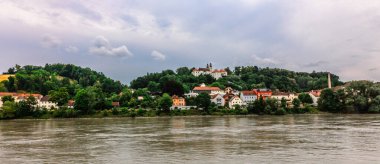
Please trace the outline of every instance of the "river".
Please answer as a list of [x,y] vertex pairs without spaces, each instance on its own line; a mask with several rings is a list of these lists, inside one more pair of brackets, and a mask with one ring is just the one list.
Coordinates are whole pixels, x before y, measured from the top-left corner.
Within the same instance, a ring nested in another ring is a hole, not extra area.
[[66,119],[40,120],[18,120],[0,121],[0,163],[151,163],[285,163],[378,163],[380,159],[380,115],[339,115],[327,114],[325,115],[297,115],[275,116],[254,116],[198,117],[147,118]]

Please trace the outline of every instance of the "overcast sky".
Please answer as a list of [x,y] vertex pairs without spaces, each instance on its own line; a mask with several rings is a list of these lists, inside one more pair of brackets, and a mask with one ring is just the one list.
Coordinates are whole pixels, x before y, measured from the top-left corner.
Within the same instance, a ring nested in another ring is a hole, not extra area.
[[328,71],[338,74],[343,81],[365,79],[380,81],[380,1],[374,0],[221,0],[111,0],[105,1],[89,0],[1,0],[0,5],[0,71],[4,73],[9,67],[19,64],[43,65],[47,63],[69,63],[92,68],[125,83],[148,72],[159,72],[164,69],[174,69],[181,66],[200,67],[211,61],[217,68],[251,65],[275,67],[299,71]]

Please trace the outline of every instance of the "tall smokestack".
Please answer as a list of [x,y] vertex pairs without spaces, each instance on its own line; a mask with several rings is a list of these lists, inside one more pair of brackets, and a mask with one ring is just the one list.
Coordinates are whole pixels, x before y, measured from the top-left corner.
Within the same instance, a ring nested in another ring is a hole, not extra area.
[[331,90],[332,86],[331,79],[331,75],[329,71],[328,76],[328,88],[330,88]]

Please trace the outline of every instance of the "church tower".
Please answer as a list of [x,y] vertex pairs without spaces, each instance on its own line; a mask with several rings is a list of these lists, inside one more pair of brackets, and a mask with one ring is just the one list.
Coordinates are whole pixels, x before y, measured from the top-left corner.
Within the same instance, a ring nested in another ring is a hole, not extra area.
[[210,63],[209,66],[210,71],[213,71],[212,63]]

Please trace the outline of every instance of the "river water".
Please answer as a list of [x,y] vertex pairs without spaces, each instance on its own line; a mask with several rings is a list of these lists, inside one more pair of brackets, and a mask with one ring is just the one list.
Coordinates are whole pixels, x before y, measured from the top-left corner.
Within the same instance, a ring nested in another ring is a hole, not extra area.
[[56,120],[22,120],[0,121],[0,163],[151,163],[285,163],[380,163],[380,115],[334,115],[307,115],[261,116],[197,117],[147,118],[68,119]]

